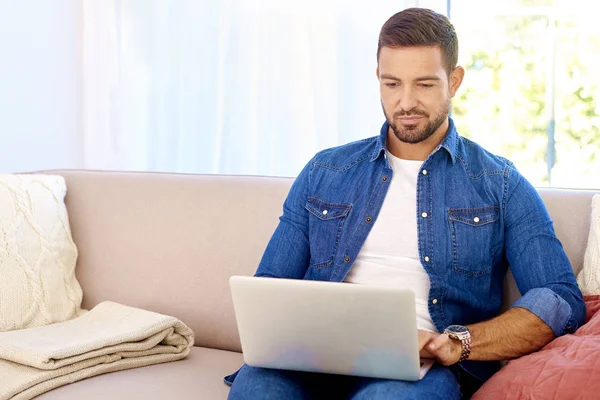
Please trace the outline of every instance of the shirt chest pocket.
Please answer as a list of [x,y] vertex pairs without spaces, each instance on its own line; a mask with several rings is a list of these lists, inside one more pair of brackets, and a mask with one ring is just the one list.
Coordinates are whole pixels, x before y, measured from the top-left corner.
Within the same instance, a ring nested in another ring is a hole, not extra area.
[[327,202],[313,197],[309,197],[305,206],[309,213],[309,221],[310,263],[311,268],[323,268],[330,267],[333,263],[343,226],[352,205]]
[[499,256],[501,245],[501,238],[499,218],[499,207],[495,206],[480,208],[449,208],[448,217],[452,243],[452,269],[457,272],[473,276],[485,275],[490,273]]

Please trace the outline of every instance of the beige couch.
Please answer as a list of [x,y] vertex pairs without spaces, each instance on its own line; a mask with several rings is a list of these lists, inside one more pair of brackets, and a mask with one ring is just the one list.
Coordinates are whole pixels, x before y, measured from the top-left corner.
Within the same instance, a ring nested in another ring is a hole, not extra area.
[[[83,306],[89,309],[105,299],[178,317],[196,332],[195,346],[189,357],[182,361],[103,375],[56,389],[39,397],[44,400],[93,399],[225,399],[229,389],[223,382],[224,376],[235,371],[243,362],[228,285],[230,275],[252,275],[278,220],[282,204],[292,182],[290,178],[78,171],[47,171],[66,177],[68,190],[67,203],[74,240],[79,250],[77,275],[84,292]],[[555,221],[556,230],[576,271],[580,271],[589,228],[591,196],[597,192],[545,189],[540,191]],[[513,301],[519,295],[511,282],[507,302]]]

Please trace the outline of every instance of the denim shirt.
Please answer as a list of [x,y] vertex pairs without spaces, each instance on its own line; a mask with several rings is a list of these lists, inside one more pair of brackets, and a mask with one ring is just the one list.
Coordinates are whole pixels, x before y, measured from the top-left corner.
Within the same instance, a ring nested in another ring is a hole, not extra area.
[[[554,232],[552,221],[538,193],[508,160],[491,154],[475,143],[458,135],[451,118],[449,128],[443,141],[422,164],[417,181],[417,208],[414,215],[417,220],[419,257],[430,279],[429,312],[437,330],[441,332],[448,326],[454,324],[466,325],[488,320],[500,313],[503,296],[503,282],[509,264],[522,297],[512,305],[524,308],[535,314],[551,328],[556,336],[575,331],[584,320],[585,306],[568,258]],[[283,214],[259,265],[256,276],[343,282],[377,218],[391,181],[394,177],[385,150],[389,125],[386,121],[378,136],[319,152],[304,168],[293,184],[283,206]],[[481,381],[487,380],[497,369],[497,363],[465,361],[460,366]]]

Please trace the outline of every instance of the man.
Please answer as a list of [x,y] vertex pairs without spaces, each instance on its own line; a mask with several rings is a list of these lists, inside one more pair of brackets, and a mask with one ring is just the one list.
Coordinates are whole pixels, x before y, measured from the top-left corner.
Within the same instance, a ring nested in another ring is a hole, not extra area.
[[[258,267],[257,276],[374,284],[390,284],[414,289],[416,297],[421,356],[438,361],[420,382],[410,382],[275,370],[245,366],[231,377],[230,399],[263,399],[338,398],[366,399],[459,399],[462,391],[471,392],[497,370],[497,360],[515,358],[537,350],[557,336],[574,331],[584,321],[585,307],[568,259],[554,233],[551,220],[536,190],[517,172],[512,163],[459,136],[449,115],[450,101],[461,85],[465,70],[457,64],[458,45],[455,30],[446,17],[429,10],[413,8],[394,15],[382,26],[377,54],[381,101],[386,120],[379,136],[322,151],[313,158],[296,179],[285,202],[282,217]],[[500,315],[504,277],[509,264],[523,297]]]

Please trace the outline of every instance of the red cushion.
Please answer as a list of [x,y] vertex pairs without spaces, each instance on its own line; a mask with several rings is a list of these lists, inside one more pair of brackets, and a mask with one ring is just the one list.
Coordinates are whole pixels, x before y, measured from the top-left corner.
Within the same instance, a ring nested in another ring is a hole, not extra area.
[[471,399],[477,400],[488,399],[558,399],[563,400],[600,398],[600,311],[600,296],[586,296],[586,323],[573,334],[565,335],[554,340],[539,351],[510,362],[482,386]]

